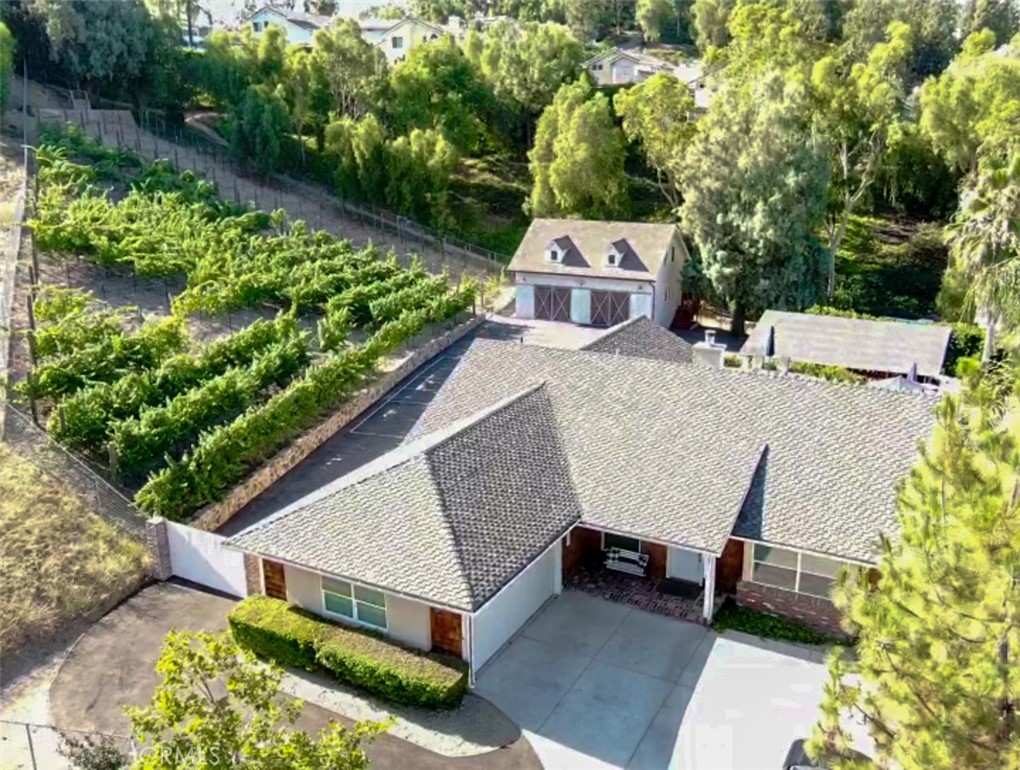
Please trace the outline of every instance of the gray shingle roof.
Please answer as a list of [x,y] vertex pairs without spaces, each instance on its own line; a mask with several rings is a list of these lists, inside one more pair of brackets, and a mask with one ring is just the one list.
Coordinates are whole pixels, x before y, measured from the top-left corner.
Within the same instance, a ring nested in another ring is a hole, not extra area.
[[797,361],[843,366],[864,371],[908,373],[912,364],[917,363],[917,373],[923,376],[937,376],[941,371],[952,329],[942,325],[886,320],[870,320],[769,310],[765,312],[740,351],[745,355],[761,355],[768,343],[769,329],[774,329],[774,355]]
[[230,546],[463,610],[478,608],[580,518],[580,506],[570,483],[570,475],[547,391],[533,380],[530,385],[493,406],[419,440],[406,444],[230,539]]
[[[555,413],[583,520],[614,530],[714,553],[720,553],[741,509],[740,535],[850,559],[872,561],[877,532],[895,530],[895,488],[915,460],[917,444],[931,432],[935,398],[770,373],[718,370],[583,351],[568,351],[481,340],[476,341],[417,424],[415,434],[438,430],[533,381],[543,381]],[[767,464],[760,472],[758,489],[751,485],[767,447]],[[750,514],[759,498],[757,524]]]
[[638,316],[608,329],[602,336],[580,349],[595,352],[612,353],[618,355],[659,360],[676,363],[693,363],[693,347],[688,343],[644,316]]
[[[672,224],[559,219],[534,219],[531,224],[507,269],[513,271],[582,276],[653,280],[677,230]],[[552,263],[546,260],[546,245],[554,240],[566,251],[562,263]],[[606,256],[611,244],[620,244],[623,257],[618,267],[606,266]]]

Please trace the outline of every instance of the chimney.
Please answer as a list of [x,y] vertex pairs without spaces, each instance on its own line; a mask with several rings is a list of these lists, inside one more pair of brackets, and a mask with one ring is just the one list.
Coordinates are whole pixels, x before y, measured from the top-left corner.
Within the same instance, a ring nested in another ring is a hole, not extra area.
[[694,362],[699,365],[717,369],[723,368],[726,348],[725,345],[715,343],[715,330],[706,329],[705,334],[705,341],[696,343],[693,347],[694,355]]

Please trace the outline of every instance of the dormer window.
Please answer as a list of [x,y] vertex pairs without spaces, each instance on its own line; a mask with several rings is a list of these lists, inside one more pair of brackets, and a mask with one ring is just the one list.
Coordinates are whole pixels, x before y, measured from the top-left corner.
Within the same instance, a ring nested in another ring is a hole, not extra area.
[[607,255],[606,262],[607,266],[614,267],[618,266],[619,262],[619,255],[615,252],[611,252]]
[[606,267],[620,267],[624,256],[624,250],[626,247],[625,241],[619,241],[610,244],[606,252],[605,263]]
[[556,246],[550,246],[546,252],[546,257],[549,262],[554,263],[561,263],[563,255],[561,251]]

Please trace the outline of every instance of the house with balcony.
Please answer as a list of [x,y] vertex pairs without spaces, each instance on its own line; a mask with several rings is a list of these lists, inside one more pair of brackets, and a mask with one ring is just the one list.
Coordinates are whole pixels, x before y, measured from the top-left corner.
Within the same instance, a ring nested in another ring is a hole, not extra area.
[[689,256],[677,226],[671,224],[558,219],[534,219],[508,267],[515,283],[516,317],[608,327],[642,315],[665,327],[670,327],[680,301],[682,268]]
[[918,443],[933,429],[935,398],[767,372],[725,369],[720,346],[699,342],[692,351],[667,343],[651,320],[639,317],[584,350],[563,350],[488,339],[475,341],[400,447],[232,537],[227,545],[257,558],[266,592],[342,623],[365,626],[416,648],[460,654],[477,672],[549,599],[566,589],[638,592],[670,614],[708,624],[724,597],[831,631],[839,631],[839,614],[827,597],[840,570],[870,571],[877,560],[879,533],[894,534],[896,489],[915,461]]

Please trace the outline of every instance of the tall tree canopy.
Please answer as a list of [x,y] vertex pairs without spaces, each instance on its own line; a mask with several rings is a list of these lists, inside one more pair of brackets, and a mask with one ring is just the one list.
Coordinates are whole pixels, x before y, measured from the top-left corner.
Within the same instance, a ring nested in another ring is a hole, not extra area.
[[697,44],[702,53],[711,48],[718,48],[726,45],[729,41],[729,35],[728,24],[730,15],[737,4],[737,0],[694,0],[691,12],[693,17]]
[[983,356],[985,361],[990,360],[995,351],[996,330],[1000,325],[1011,334],[1020,333],[1020,151],[1004,162],[994,157],[985,162],[977,175],[973,177],[961,197],[961,208],[949,231],[949,240],[953,261],[950,267],[969,288],[971,305],[980,310],[988,325]]
[[362,770],[369,766],[363,745],[385,730],[385,725],[362,721],[349,730],[332,721],[315,739],[293,726],[302,708],[302,702],[280,699],[279,688],[283,673],[278,665],[260,663],[251,653],[242,650],[226,635],[172,633],[166,637],[155,671],[162,677],[147,707],[128,709],[135,740],[145,748],[131,764],[132,770],[165,770],[169,768],[210,767],[256,770],[276,768],[342,768],[346,770]]
[[699,121],[698,132],[685,157],[681,179],[685,200],[680,210],[683,227],[697,246],[705,276],[715,294],[732,309],[734,333],[742,334],[745,314],[771,308],[801,309],[814,303],[822,294],[827,253],[816,236],[825,212],[829,169],[825,151],[811,135],[802,101],[807,98],[802,87],[773,71],[743,83],[726,85],[717,95],[707,115]]
[[844,44],[853,61],[864,61],[874,46],[885,39],[889,25],[895,21],[907,24],[911,30],[912,50],[910,72],[910,86],[916,85],[929,76],[943,71],[957,51],[956,34],[958,19],[958,0],[853,0],[843,19],[843,36]]
[[646,80],[620,92],[614,98],[615,110],[622,120],[624,132],[628,139],[640,145],[649,164],[656,173],[660,191],[675,210],[681,203],[680,173],[684,154],[695,133],[693,118],[695,103],[687,84],[682,82],[672,74],[662,72],[655,74]]
[[117,2],[91,2],[87,0],[32,0],[30,11],[44,27],[49,43],[51,56],[65,82],[73,86],[99,90],[115,96],[146,97],[158,103],[181,103],[179,71],[181,33],[175,19],[153,17],[142,0],[121,0]]
[[384,85],[388,67],[383,51],[365,40],[356,20],[345,18],[315,32],[313,39],[313,55],[315,64],[333,98],[333,110],[338,114],[359,117],[377,106]]
[[848,71],[836,52],[817,61],[812,70],[812,89],[814,97],[814,123],[816,132],[825,139],[830,149],[833,174],[829,192],[829,206],[826,218],[830,257],[827,291],[831,295],[835,286],[835,259],[851,217],[875,180],[890,142],[897,139],[906,116],[906,81],[911,49],[911,29],[901,21],[889,25],[886,39],[873,47],[864,61],[853,64]]
[[1013,0],[965,0],[961,10],[960,28],[964,37],[984,29],[990,29],[995,36],[995,46],[1006,44],[1020,29],[1020,9]]
[[1020,407],[1015,392],[1002,404],[988,385],[971,383],[960,399],[948,395],[937,409],[937,428],[897,498],[899,538],[881,537],[878,581],[873,585],[866,574],[839,578],[833,599],[844,614],[846,628],[858,638],[852,659],[837,652],[831,658],[821,717],[808,750],[824,757],[838,770],[862,767],[838,757],[848,744],[847,717],[864,720],[877,748],[876,765],[907,770],[988,770],[1020,766],[1020,440]]
[[621,214],[626,204],[627,194],[624,170],[625,148],[622,133],[614,123],[612,111],[608,98],[602,93],[594,92],[588,80],[584,78],[559,89],[552,103],[543,113],[538,123],[534,147],[529,153],[530,168],[534,183],[528,206],[533,216],[573,216],[597,218]]
[[939,154],[963,173],[974,172],[982,156],[1005,156],[1020,146],[1020,57],[1020,47],[1013,47],[1000,54],[994,51],[994,33],[987,30],[968,36],[961,53],[943,74],[924,83],[921,93],[921,128]]
[[663,28],[667,21],[672,19],[676,12],[671,0],[637,0],[636,9],[636,20],[646,39],[652,41],[658,41],[662,38]]
[[281,140],[290,128],[289,114],[280,87],[274,89],[267,85],[249,86],[239,104],[230,113],[230,131],[232,147],[239,157],[251,159],[260,171],[268,173],[279,166],[283,150]]
[[485,118],[492,112],[493,106],[490,93],[476,69],[452,36],[447,35],[431,43],[412,47],[406,58],[395,66],[390,75],[390,92],[385,111],[394,133],[405,134],[415,128],[422,129],[437,128],[461,151],[467,152],[477,149],[485,129]]

